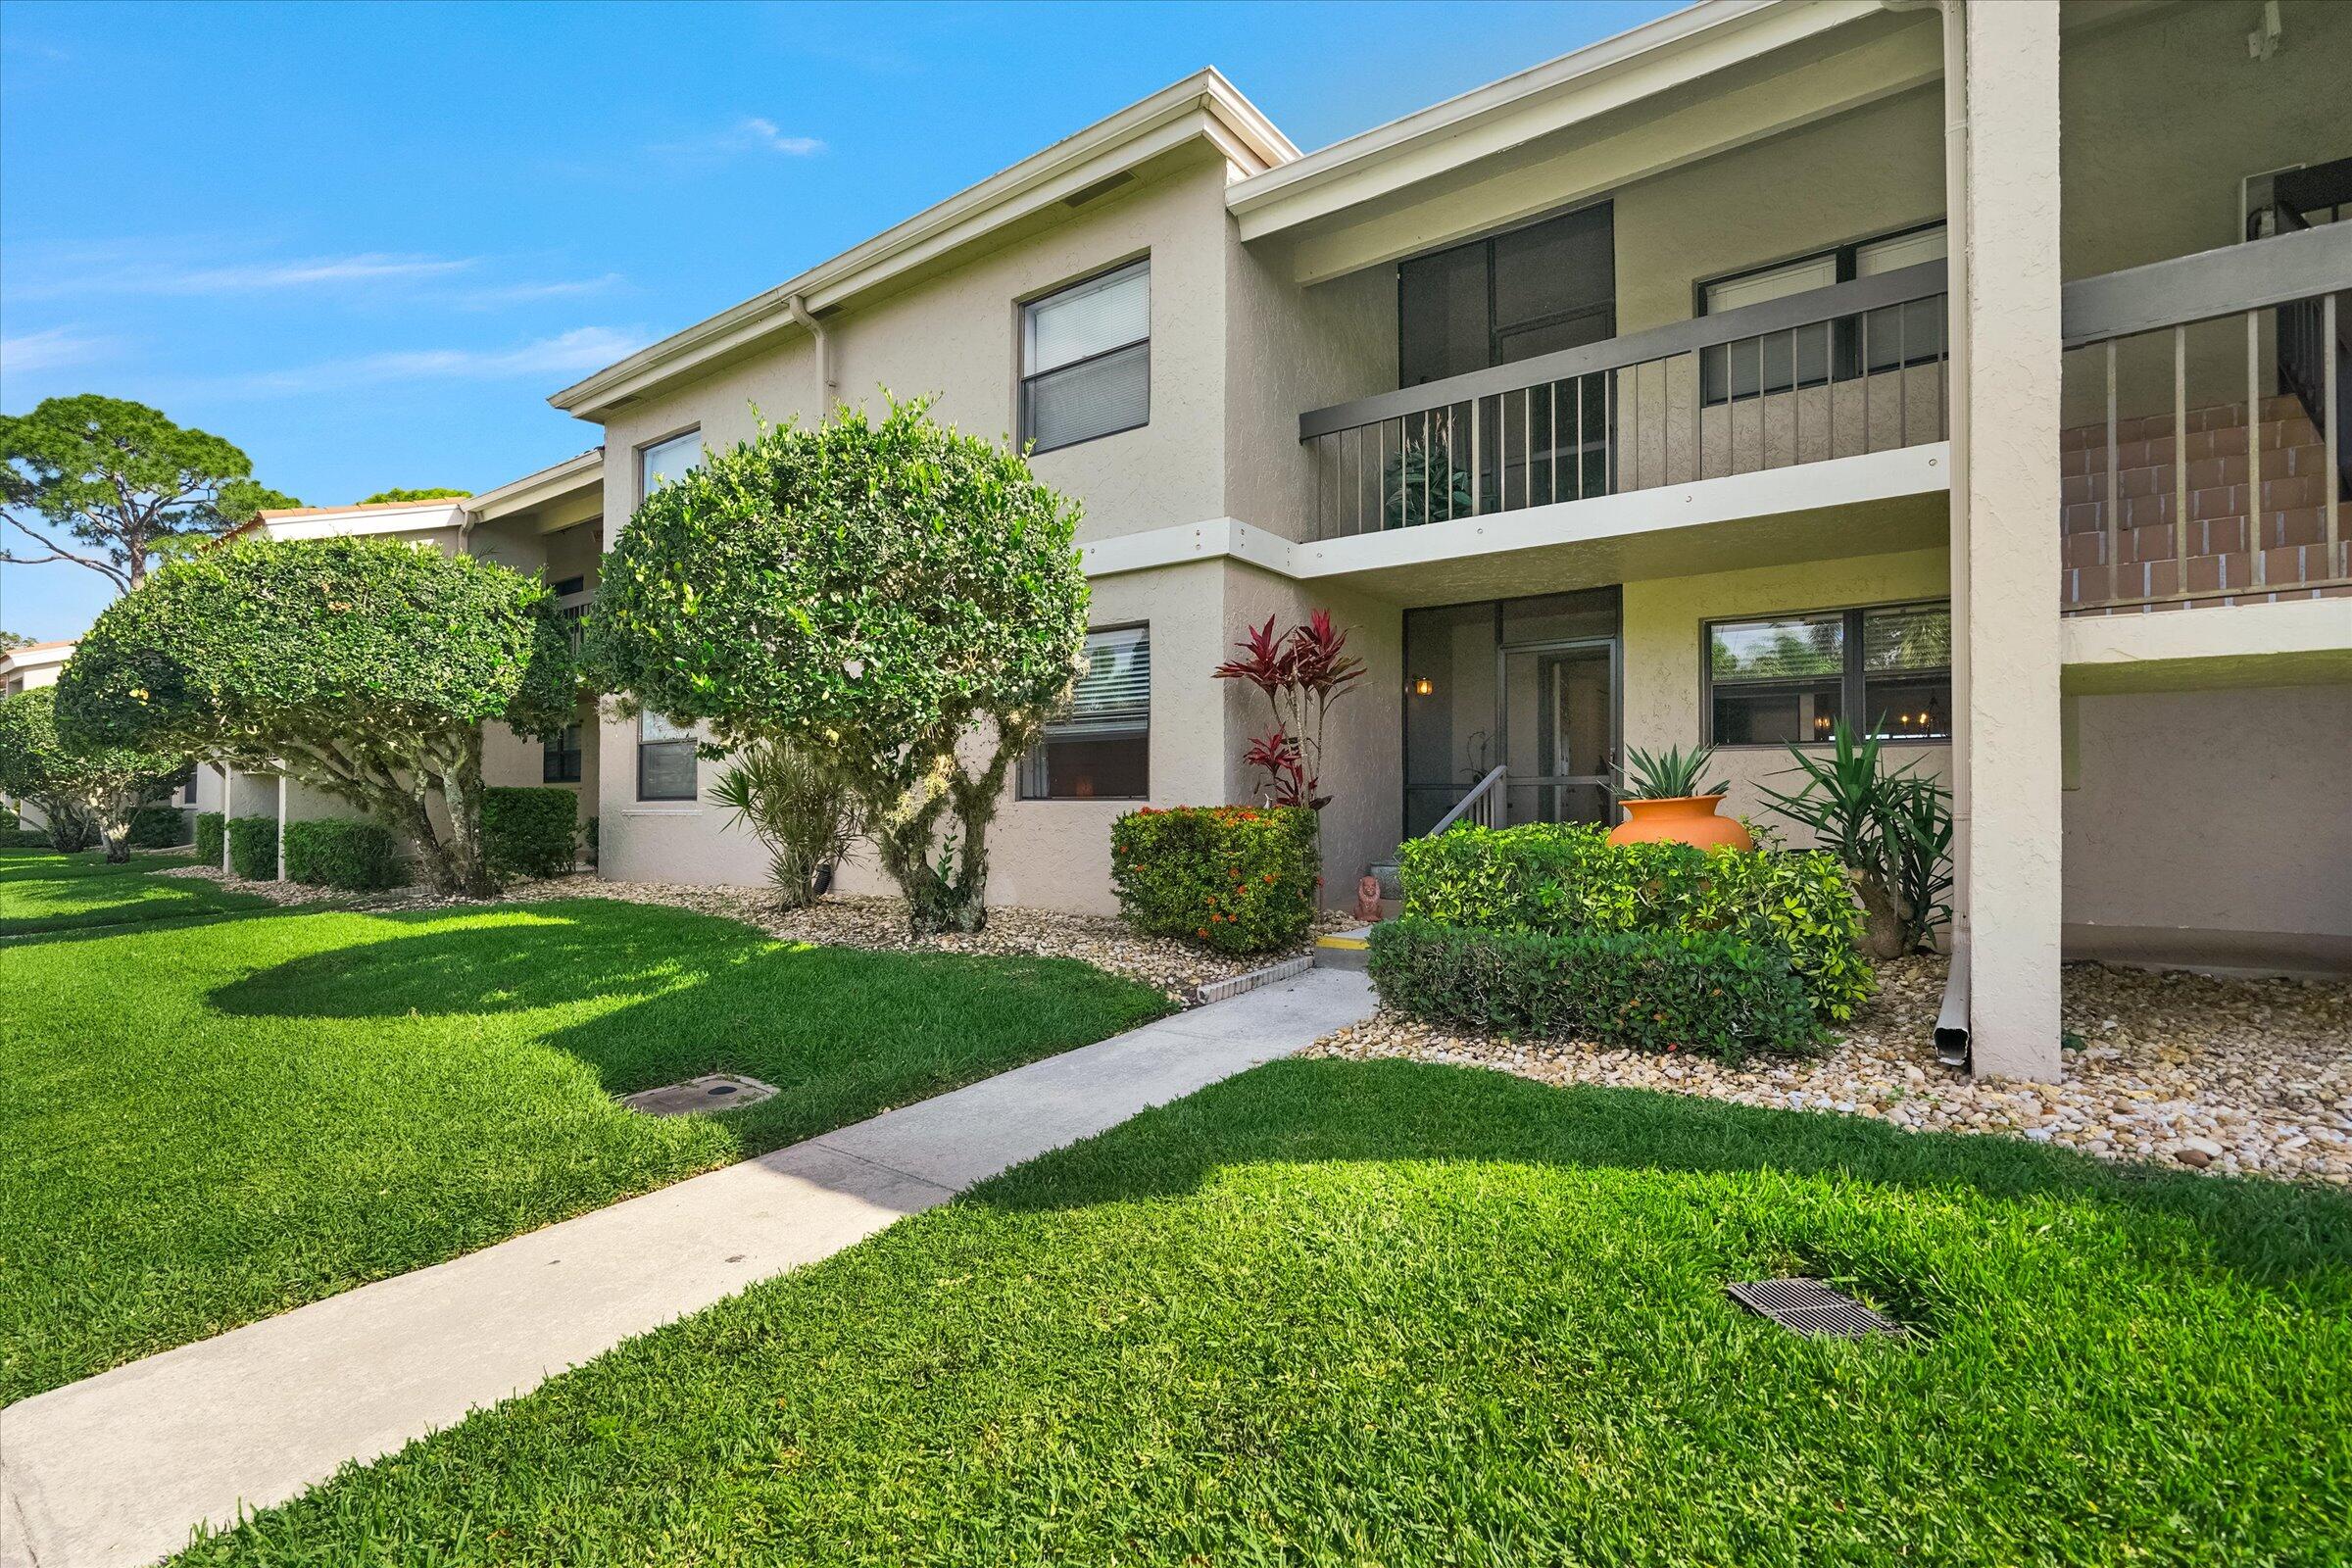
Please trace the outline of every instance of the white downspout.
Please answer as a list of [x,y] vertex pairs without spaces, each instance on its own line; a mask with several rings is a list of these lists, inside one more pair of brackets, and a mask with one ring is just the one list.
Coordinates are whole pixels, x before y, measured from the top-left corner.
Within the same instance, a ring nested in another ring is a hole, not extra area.
[[822,424],[840,401],[833,364],[832,347],[828,331],[808,310],[804,295],[794,294],[787,297],[784,303],[791,318],[810,335],[813,342],[819,388],[816,422]]
[[1954,741],[1954,845],[1955,906],[1952,962],[1936,1033],[1938,1054],[1949,1066],[1969,1065],[1971,799],[1966,750],[1975,743],[1968,720],[1972,662],[1969,554],[1971,547],[1969,365],[1972,238],[1967,165],[1970,125],[1967,79],[1965,0],[1940,0],[1944,84],[1947,266],[1947,365],[1949,419],[1949,573],[1951,621],[1960,634],[1952,639],[1951,665]]

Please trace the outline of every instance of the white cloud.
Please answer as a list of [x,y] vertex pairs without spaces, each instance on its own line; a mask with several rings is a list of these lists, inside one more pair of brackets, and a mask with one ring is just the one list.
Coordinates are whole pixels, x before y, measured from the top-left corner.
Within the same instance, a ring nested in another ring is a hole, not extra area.
[[85,269],[40,280],[13,292],[25,299],[98,293],[169,296],[189,296],[276,290],[413,282],[444,277],[477,267],[478,259],[370,252],[281,261],[194,266],[168,262],[134,262],[111,268]]
[[650,341],[644,333],[601,327],[583,327],[504,349],[435,349],[387,352],[222,378],[205,383],[205,389],[221,396],[290,394],[398,382],[448,380],[497,380],[585,373],[617,361]]
[[740,146],[797,157],[810,156],[824,151],[826,144],[818,138],[784,134],[774,122],[760,117],[747,117],[739,122],[728,137]]
[[19,373],[74,367],[106,358],[115,348],[114,340],[80,333],[69,328],[61,327],[0,338],[0,370]]
[[554,299],[575,298],[604,293],[621,285],[625,280],[622,273],[609,272],[597,277],[579,279],[494,285],[466,290],[457,302],[466,309],[483,310]]
[[748,154],[769,154],[797,158],[813,156],[826,151],[826,143],[815,137],[786,134],[776,122],[763,117],[744,117],[727,128],[710,135],[687,141],[659,143],[647,150],[658,158],[676,161],[706,163]]

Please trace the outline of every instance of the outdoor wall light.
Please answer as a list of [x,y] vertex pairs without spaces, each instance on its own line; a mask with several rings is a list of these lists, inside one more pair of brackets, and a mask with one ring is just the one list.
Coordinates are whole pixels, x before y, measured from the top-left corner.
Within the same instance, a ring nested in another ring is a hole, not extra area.
[[1411,690],[1414,695],[1424,697],[1434,694],[1434,683],[1429,677],[1423,676],[1414,679],[1411,684]]

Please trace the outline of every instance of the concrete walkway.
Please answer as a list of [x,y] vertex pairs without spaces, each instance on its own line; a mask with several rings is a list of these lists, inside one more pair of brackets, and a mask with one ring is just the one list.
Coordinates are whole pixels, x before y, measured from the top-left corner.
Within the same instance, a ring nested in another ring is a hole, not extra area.
[[178,1550],[199,1521],[220,1525],[292,1497],[350,1460],[368,1460],[766,1277],[823,1258],[989,1176],[1306,1044],[1370,1012],[1373,999],[1362,974],[1321,969],[1033,1064],[726,1169],[58,1389],[0,1411],[0,1562],[7,1568],[128,1568]]

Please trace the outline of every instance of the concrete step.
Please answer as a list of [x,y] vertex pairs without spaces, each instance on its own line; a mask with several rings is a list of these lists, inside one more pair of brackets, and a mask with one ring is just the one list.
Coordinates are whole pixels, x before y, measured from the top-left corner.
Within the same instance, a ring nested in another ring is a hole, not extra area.
[[1317,939],[1314,952],[1315,967],[1361,971],[1368,967],[1371,925],[1324,935]]

